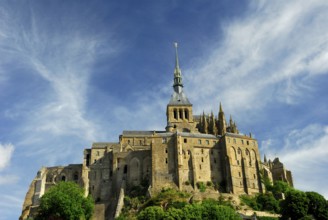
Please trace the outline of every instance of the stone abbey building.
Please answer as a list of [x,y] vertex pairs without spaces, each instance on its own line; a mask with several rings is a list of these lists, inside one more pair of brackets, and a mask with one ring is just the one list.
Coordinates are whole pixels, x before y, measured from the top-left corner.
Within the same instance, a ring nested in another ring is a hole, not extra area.
[[174,74],[173,93],[166,109],[167,127],[162,131],[124,131],[119,137],[119,142],[93,143],[91,149],[84,149],[83,164],[72,164],[67,166],[45,167],[41,168],[32,182],[25,198],[21,219],[25,219],[34,213],[39,203],[39,198],[52,186],[60,181],[74,181],[86,189],[86,194],[91,194],[96,203],[96,219],[111,219],[121,211],[124,194],[130,187],[146,184],[150,195],[164,188],[173,188],[194,193],[200,192],[197,185],[203,183],[218,186],[216,191],[237,194],[250,194],[261,193],[265,190],[261,182],[261,171],[272,180],[283,180],[293,185],[291,172],[285,169],[283,164],[277,158],[273,161],[267,161],[261,162],[257,140],[250,135],[240,134],[236,124],[231,117],[228,124],[221,103],[217,115],[194,115],[192,105],[183,90],[182,77],[177,54],[177,44],[176,49],[176,54]]

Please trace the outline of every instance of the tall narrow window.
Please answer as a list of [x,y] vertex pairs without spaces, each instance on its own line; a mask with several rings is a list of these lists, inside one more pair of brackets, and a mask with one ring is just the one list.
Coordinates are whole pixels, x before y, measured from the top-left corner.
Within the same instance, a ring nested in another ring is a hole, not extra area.
[[182,119],[183,119],[183,110],[181,108],[179,111],[179,118]]
[[189,117],[188,110],[186,108],[185,110],[185,117],[188,121]]
[[177,119],[177,109],[174,109],[173,114],[174,112],[174,119]]

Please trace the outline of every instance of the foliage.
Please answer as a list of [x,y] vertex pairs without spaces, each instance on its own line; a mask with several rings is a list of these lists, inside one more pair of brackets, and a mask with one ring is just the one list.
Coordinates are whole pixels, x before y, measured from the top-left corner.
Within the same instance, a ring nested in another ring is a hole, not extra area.
[[205,192],[206,190],[206,185],[202,182],[197,182],[197,186],[200,191],[201,192]]
[[148,207],[142,211],[141,211],[137,217],[138,220],[159,220],[164,218],[164,211],[161,207],[155,206],[151,206],[149,207]]
[[260,209],[259,204],[257,202],[256,195],[255,197],[253,196],[245,195],[241,195],[240,198],[242,202],[246,204],[246,205],[250,207],[254,210],[259,211]]
[[89,197],[84,197],[84,190],[75,183],[73,182],[60,182],[60,183],[52,187],[44,194],[40,200],[39,212],[36,218],[37,220],[50,219],[75,220],[86,219],[90,219],[92,215],[94,207],[94,201]]
[[211,200],[206,200],[199,204],[189,204],[185,206],[181,209],[174,208],[170,208],[165,212],[161,207],[155,206],[151,206],[146,208],[145,210],[141,211],[137,217],[138,220],[154,219],[159,220],[165,219],[166,220],[225,220],[239,220],[242,218],[231,208],[226,206],[218,205],[217,201]]
[[147,201],[144,205],[144,208],[150,206],[159,206],[165,209],[167,209],[170,207],[175,207],[184,206],[184,203],[185,205],[188,198],[189,200],[190,194],[188,193],[169,188],[167,189],[162,189],[162,191],[156,196]]
[[285,200],[282,201],[281,205],[281,209],[282,219],[289,219],[293,220],[295,219],[299,219],[307,215],[308,209],[309,200],[307,197],[306,193],[296,190],[291,190],[286,192],[286,196]]
[[241,219],[239,215],[231,208],[226,206],[218,205],[217,204],[214,200],[204,200],[202,204],[202,219],[214,220],[227,219],[234,220]]
[[262,171],[261,174],[261,182],[264,184],[266,191],[272,191],[273,185],[271,181],[268,176],[265,176]]
[[271,211],[277,213],[279,213],[280,210],[279,203],[272,194],[273,193],[268,193],[264,194],[261,194],[257,195],[256,200],[257,203],[260,210],[267,211]]
[[293,188],[288,185],[288,183],[281,181],[278,181],[274,182],[274,184],[272,188],[272,193],[275,195],[279,194],[284,193],[284,194],[293,189]]
[[315,219],[321,220],[328,219],[328,204],[325,198],[321,195],[315,192],[306,192],[306,195],[309,200],[308,210],[308,214],[312,215]]

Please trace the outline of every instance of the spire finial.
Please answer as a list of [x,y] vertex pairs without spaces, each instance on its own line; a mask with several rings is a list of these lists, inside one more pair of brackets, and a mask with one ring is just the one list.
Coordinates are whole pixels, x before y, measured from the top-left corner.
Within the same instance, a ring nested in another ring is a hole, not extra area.
[[182,76],[181,71],[179,67],[178,52],[178,48],[177,50],[178,44],[177,42],[174,42],[175,51],[176,55],[175,60],[174,79],[174,83],[173,85],[174,89],[177,93],[181,93],[182,91],[183,84],[182,83]]
[[176,71],[174,72],[178,71],[176,72],[180,72],[179,64],[178,55],[178,43],[176,42],[174,42],[175,52],[176,52],[175,61],[175,69]]
[[219,112],[223,112],[222,105],[220,101],[220,103]]

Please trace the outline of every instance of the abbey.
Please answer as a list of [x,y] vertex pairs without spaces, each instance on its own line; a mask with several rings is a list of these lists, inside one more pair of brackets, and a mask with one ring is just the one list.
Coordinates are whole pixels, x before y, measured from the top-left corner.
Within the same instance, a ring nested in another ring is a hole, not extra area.
[[93,143],[91,149],[84,149],[83,164],[72,164],[67,166],[45,167],[41,168],[30,186],[25,199],[21,219],[25,219],[34,213],[39,203],[39,198],[52,186],[60,181],[74,181],[84,187],[87,194],[91,194],[97,204],[96,208],[95,219],[111,219],[119,214],[123,201],[124,195],[130,188],[141,185],[147,185],[149,196],[164,188],[173,188],[193,193],[200,192],[199,185],[204,184],[208,186],[212,186],[210,190],[217,193],[248,194],[262,193],[265,189],[261,181],[262,173],[273,181],[280,180],[293,184],[291,172],[285,169],[283,165],[279,160],[261,162],[257,140],[250,135],[241,134],[231,116],[228,124],[221,103],[217,114],[199,115],[193,115],[193,107],[183,90],[182,74],[179,65],[177,44],[175,44],[176,53],[174,74],[173,93],[167,105],[166,113],[167,127],[161,131],[124,131],[119,137],[119,142]]

